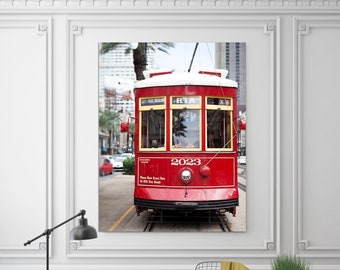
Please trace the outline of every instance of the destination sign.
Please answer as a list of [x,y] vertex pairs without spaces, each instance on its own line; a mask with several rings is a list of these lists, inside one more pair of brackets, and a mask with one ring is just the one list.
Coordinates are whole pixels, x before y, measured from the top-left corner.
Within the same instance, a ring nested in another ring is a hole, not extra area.
[[141,106],[147,106],[158,105],[162,105],[166,104],[164,102],[164,97],[159,97],[155,98],[151,98],[141,99]]
[[213,98],[211,97],[207,99],[207,104],[212,105],[220,105],[231,106],[231,99],[229,98]]
[[199,97],[172,97],[172,104],[176,105],[181,104],[186,104],[188,105],[193,104],[193,105],[201,103],[200,102],[200,101]]

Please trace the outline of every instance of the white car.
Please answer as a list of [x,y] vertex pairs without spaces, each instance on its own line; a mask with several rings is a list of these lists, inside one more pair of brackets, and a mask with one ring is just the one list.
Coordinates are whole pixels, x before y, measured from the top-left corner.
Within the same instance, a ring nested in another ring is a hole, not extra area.
[[122,157],[134,157],[134,154],[130,153],[123,153],[118,156]]
[[244,165],[246,165],[246,156],[239,156],[239,164]]
[[128,157],[124,157],[121,156],[117,157],[113,160],[114,170],[123,170],[123,161]]

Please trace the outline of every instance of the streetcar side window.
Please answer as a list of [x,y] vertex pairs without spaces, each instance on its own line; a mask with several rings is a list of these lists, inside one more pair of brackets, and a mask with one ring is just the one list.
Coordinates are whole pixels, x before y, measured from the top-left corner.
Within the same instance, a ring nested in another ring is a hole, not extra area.
[[155,98],[145,98],[140,100],[140,150],[165,150],[165,97],[157,97]]
[[214,98],[211,97],[207,98],[206,113],[206,142],[207,150],[232,150],[232,103],[230,98]]
[[149,111],[141,111],[141,148],[155,148],[164,147],[165,139],[164,137],[165,133],[165,110],[151,110]]
[[231,148],[231,137],[230,120],[229,111],[213,110],[207,110],[207,147],[210,148]]

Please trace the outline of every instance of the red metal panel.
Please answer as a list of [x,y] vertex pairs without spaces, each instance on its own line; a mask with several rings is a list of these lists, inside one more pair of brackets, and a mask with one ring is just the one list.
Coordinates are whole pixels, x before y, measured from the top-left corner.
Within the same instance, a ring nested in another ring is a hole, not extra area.
[[[174,187],[192,187],[203,188],[208,186],[211,187],[235,187],[237,184],[237,172],[236,157],[197,157],[197,154],[191,156],[189,155],[185,156],[180,155],[163,157],[160,156],[156,157],[145,156],[136,158],[136,164],[137,168],[136,173],[136,186],[148,186],[150,187],[161,186],[165,188]],[[184,184],[180,178],[180,174],[183,169],[189,169],[193,174],[192,179],[188,184]],[[199,171],[207,163],[211,173],[208,177],[202,176]]]

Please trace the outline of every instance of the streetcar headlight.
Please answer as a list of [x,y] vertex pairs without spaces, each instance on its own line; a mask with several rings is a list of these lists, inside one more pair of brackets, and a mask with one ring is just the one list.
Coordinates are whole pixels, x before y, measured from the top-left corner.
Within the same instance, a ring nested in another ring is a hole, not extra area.
[[192,175],[191,176],[191,172],[188,170],[184,170],[181,172],[181,176],[182,180],[186,182],[190,180]]

